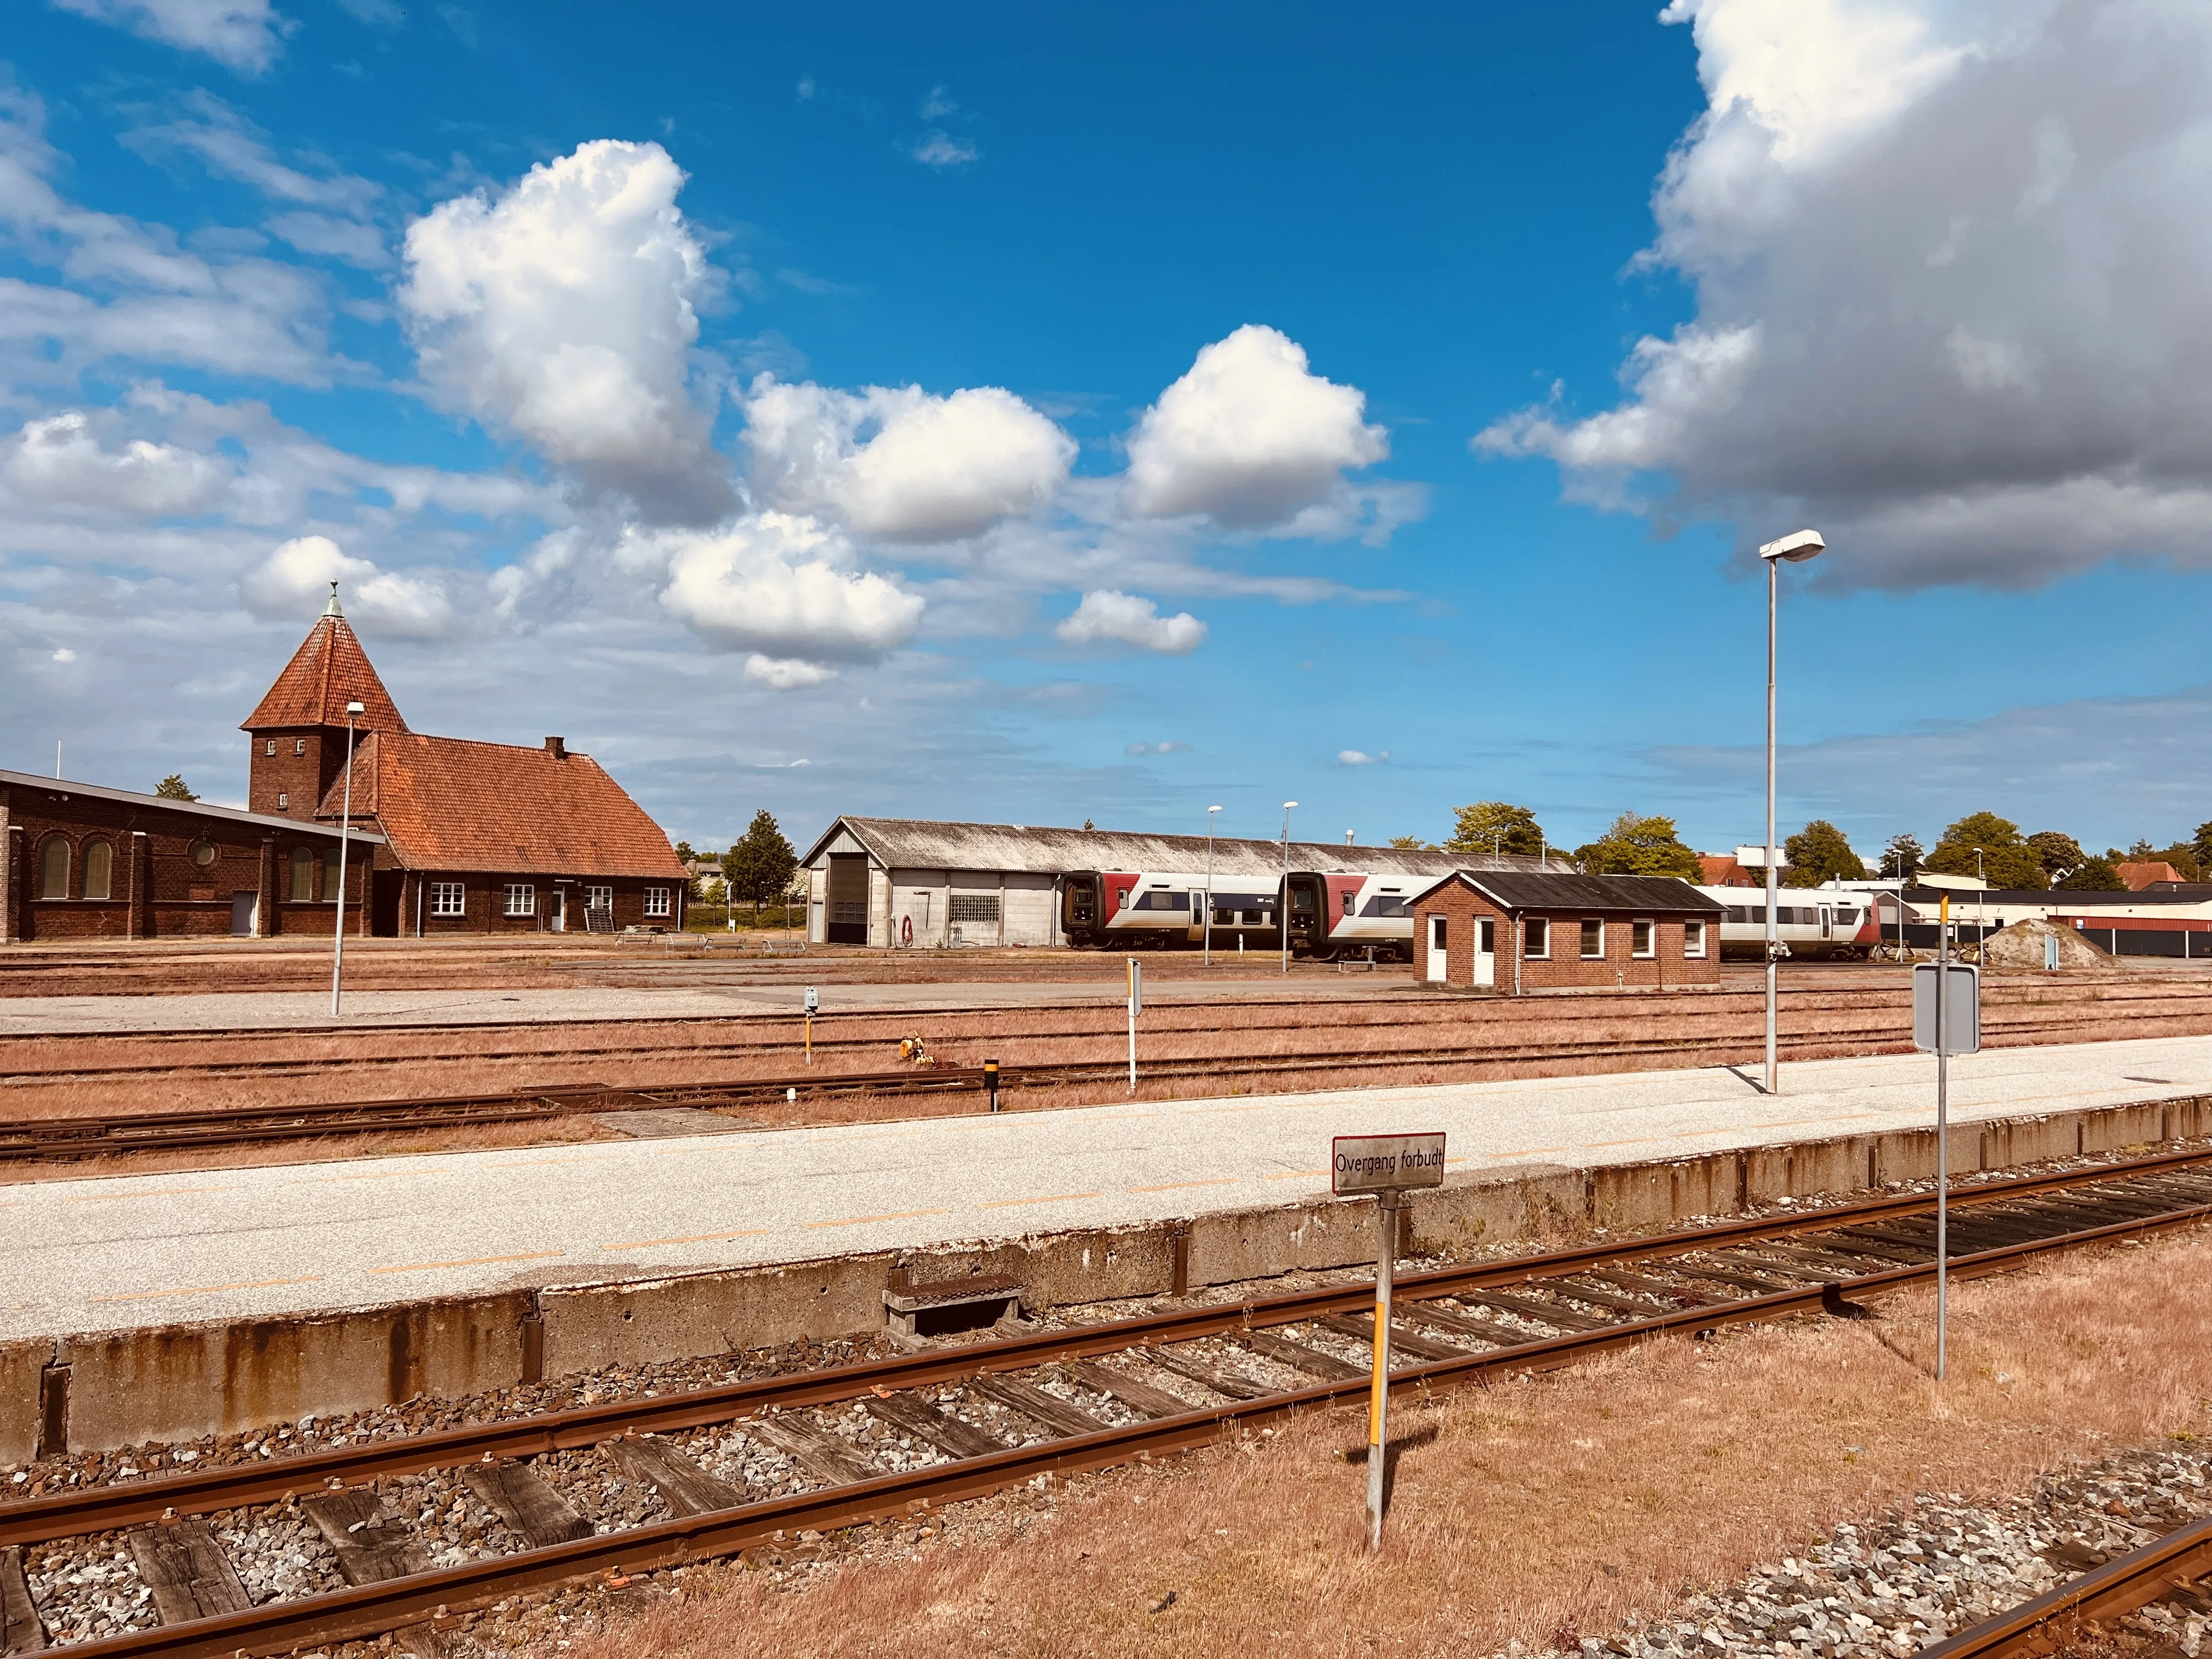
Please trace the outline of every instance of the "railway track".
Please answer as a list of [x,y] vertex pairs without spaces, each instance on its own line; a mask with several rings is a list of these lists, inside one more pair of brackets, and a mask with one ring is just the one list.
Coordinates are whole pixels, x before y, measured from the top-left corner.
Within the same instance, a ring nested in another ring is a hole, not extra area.
[[[341,1066],[352,1073],[404,1070],[443,1062],[630,1063],[787,1060],[800,1040],[797,1022],[771,1016],[734,1021],[719,1014],[653,1022],[653,1041],[623,1024],[620,1038],[548,1046],[545,1025],[422,1025],[335,1034],[326,1026],[218,1032],[124,1034],[70,1042],[72,1054],[90,1045],[153,1045],[181,1052],[115,1061],[52,1060],[52,1038],[0,1037],[0,1088],[31,1089],[63,1085],[319,1077]],[[1466,1059],[1518,1062],[1684,1053],[1756,1041],[1757,998],[1726,992],[1691,996],[1668,1009],[1667,1035],[1646,1036],[1620,1032],[1619,1023],[1650,1014],[1648,997],[1481,1006],[1479,1022],[1462,1004],[1361,1012],[1330,1024],[1337,1046],[1243,1060],[1337,1065]],[[1044,1030],[991,1030],[988,1014],[852,1014],[817,1019],[813,1048],[824,1064],[879,1057],[895,1037],[923,1027],[937,1044],[989,1045],[1014,1052],[1050,1044],[1120,1042],[1120,1028],[1103,1024],[1095,1004],[1019,1010],[1019,1017],[1087,1015]],[[1986,1004],[1984,1036],[1990,1046],[2113,1038],[2132,1024],[2212,1022],[2212,994],[2162,994],[2110,998],[2013,998],[1994,992]],[[1784,1042],[1877,1052],[1909,1043],[1909,999],[1903,991],[1802,993],[1784,1000]],[[1186,1056],[1159,1051],[1231,1038],[1248,1043],[1270,1031],[1305,1036],[1316,1028],[1312,1007],[1268,1000],[1171,1006],[1152,1016],[1143,1038],[1158,1065],[1212,1064],[1220,1050]],[[252,1040],[353,1042],[385,1036],[452,1039],[450,1045],[386,1054],[276,1054],[207,1060],[191,1058],[191,1047]],[[1478,1028],[1477,1040],[1384,1049],[1372,1042],[1425,1030],[1466,1031]],[[1565,1040],[1515,1038],[1515,1026],[1569,1027]],[[702,1027],[740,1025],[740,1036],[702,1041]],[[1787,1028],[1840,1019],[1840,1029],[1814,1031]],[[1042,1073],[1050,1062],[1031,1062],[1024,1068]],[[1346,1047],[1352,1033],[1371,1041]]]
[[[1370,1286],[1355,1283],[1065,1328],[1030,1329],[966,1346],[605,1403],[306,1455],[260,1459],[0,1504],[0,1594],[17,1651],[46,1642],[46,1619],[67,1624],[87,1550],[143,1581],[131,1631],[67,1645],[87,1659],[212,1659],[405,1631],[531,1589],[721,1556],[793,1535],[912,1514],[1028,1481],[1208,1443],[1282,1416],[1359,1398],[1372,1331]],[[1559,1365],[1655,1337],[1816,1311],[1856,1312],[1858,1301],[1933,1278],[1932,1195],[1911,1194],[1699,1230],[1413,1274],[1399,1280],[1392,1389],[1426,1392]],[[2039,1255],[2212,1221],[2212,1152],[2200,1150],[1977,1185],[1953,1196],[1953,1271],[1962,1277],[2005,1270]],[[322,1541],[315,1583],[256,1602],[243,1586],[258,1570],[231,1558],[301,1516]],[[476,1541],[455,1544],[440,1527],[465,1510],[481,1518]]]
[[2212,1518],[2185,1527],[2122,1556],[2014,1609],[1923,1650],[1919,1659],[2024,1659],[2057,1652],[2078,1644],[2087,1633],[2082,1626],[2110,1622],[2164,1598],[2174,1601],[2187,1611],[2203,1614],[2212,1613]]

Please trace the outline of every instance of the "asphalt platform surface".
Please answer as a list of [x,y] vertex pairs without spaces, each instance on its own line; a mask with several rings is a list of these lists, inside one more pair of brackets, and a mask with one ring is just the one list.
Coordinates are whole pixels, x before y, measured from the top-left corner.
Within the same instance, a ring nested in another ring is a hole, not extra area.
[[[590,1282],[1166,1218],[1302,1200],[1327,1191],[1328,1144],[1334,1134],[1445,1130],[1452,1174],[1633,1161],[1931,1123],[1935,1061],[1912,1054],[1790,1064],[1777,1098],[1729,1067],[1162,1103],[188,1173],[0,1186],[0,1338],[45,1336],[221,1318],[369,1307],[531,1285]],[[1993,1050],[1953,1061],[1950,1100],[1956,1122],[2196,1094],[2212,1084],[2212,1036]]]

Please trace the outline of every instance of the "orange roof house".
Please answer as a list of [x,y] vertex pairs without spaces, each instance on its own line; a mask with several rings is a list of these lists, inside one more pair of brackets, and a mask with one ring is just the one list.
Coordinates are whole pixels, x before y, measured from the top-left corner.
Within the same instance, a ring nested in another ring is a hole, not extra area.
[[249,804],[257,811],[334,825],[350,810],[350,822],[381,833],[362,931],[410,937],[450,932],[574,931],[679,926],[688,878],[664,832],[596,761],[550,736],[538,748],[420,734],[410,729],[342,613],[334,587],[329,606],[243,726],[253,739]]
[[2167,861],[2124,861],[2115,866],[2124,885],[2130,891],[2142,891],[2155,883],[2164,882],[2179,883],[2184,879],[2181,872]]

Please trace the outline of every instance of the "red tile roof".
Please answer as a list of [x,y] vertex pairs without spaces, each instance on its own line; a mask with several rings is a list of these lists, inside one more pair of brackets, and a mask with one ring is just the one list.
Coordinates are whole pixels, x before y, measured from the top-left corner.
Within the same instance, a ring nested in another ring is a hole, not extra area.
[[356,721],[359,729],[405,732],[409,729],[346,620],[341,616],[323,615],[257,707],[241,725],[244,730],[321,726],[344,726],[348,702],[362,702],[367,712]]
[[[559,757],[548,750],[415,734],[403,730],[375,732],[357,746],[353,769],[352,811],[355,817],[374,817],[404,866],[415,870],[548,875],[662,877],[678,883],[687,878],[665,833],[592,757],[572,750]],[[319,819],[338,817],[345,781],[342,774],[318,809]]]
[[2181,872],[2167,861],[2126,861],[2116,865],[2116,870],[2125,887],[2130,890],[2142,891],[2155,882],[2180,882],[2183,878]]

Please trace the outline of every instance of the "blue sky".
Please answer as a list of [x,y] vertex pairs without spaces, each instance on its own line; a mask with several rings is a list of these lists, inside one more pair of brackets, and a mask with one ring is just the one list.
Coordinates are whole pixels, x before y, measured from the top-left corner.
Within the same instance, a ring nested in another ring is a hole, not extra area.
[[1522,800],[1569,846],[1625,808],[1672,813],[1709,848],[1759,833],[1764,597],[1750,546],[1812,522],[1833,550],[1785,576],[1783,817],[1833,817],[1865,851],[1984,806],[2100,844],[2185,835],[2212,811],[2194,760],[2211,706],[2202,637],[2212,533],[2199,161],[2212,26],[2181,1],[1723,0],[1407,9],[1381,20],[1318,7],[634,9],[349,0],[52,0],[10,11],[0,151],[0,764],[139,788],[178,769],[213,799],[243,794],[242,716],[340,578],[358,629],[416,728],[529,743],[552,731],[601,757],[676,836],[718,842],[765,805],[803,842],[837,811],[1112,824],[1271,835],[1291,798],[1300,834],[1442,836],[1457,802]]

